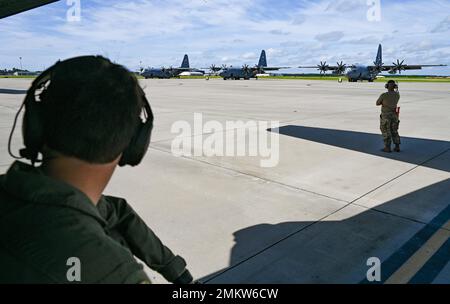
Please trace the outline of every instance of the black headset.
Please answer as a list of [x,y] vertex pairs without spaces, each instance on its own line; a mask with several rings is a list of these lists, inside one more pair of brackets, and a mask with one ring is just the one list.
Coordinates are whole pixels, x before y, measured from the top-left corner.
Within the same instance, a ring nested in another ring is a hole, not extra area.
[[[92,58],[96,58],[102,60],[108,60],[100,56],[83,56],[69,59],[61,62],[59,61],[54,65],[40,74],[33,82],[24,100],[15,117],[11,133],[10,134],[8,144],[8,152],[13,158],[20,159],[24,158],[30,160],[33,165],[37,162],[43,162],[38,157],[39,152],[41,152],[45,142],[42,107],[41,101],[45,99],[46,91],[49,83],[58,67],[71,63],[76,60]],[[138,165],[142,160],[147,152],[151,137],[154,117],[149,103],[141,87],[137,85],[140,96],[143,102],[143,114],[145,121],[143,121],[138,117],[140,121],[136,131],[129,144],[123,152],[118,166],[123,166],[127,165],[134,166]],[[25,109],[22,128],[23,140],[25,148],[20,150],[20,157],[14,155],[11,151],[11,144],[13,135],[19,115],[23,108]],[[35,98],[39,96],[40,102]],[[41,93],[36,92],[42,89]]]
[[390,83],[394,83],[395,86],[393,87],[396,89],[398,89],[398,85],[395,81],[392,80],[388,81],[385,85],[385,87],[387,90]]

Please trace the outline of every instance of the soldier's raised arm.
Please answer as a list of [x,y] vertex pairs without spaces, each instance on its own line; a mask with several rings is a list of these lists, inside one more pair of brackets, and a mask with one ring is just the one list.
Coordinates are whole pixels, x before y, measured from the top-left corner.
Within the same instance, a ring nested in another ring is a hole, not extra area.
[[377,106],[381,106],[383,102],[384,94],[381,94],[376,103]]

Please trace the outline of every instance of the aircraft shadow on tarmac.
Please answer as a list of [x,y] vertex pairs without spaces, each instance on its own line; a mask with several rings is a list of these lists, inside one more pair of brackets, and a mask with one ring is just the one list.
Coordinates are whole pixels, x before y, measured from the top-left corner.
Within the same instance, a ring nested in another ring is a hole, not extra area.
[[27,90],[15,89],[4,89],[0,88],[0,94],[18,94],[16,95],[26,94],[27,92]]
[[351,131],[301,126],[289,125],[275,129],[269,129],[267,131],[276,132],[282,135],[288,136],[346,149],[387,158],[444,171],[450,172],[450,162],[429,160],[434,156],[442,154],[446,151],[450,151],[450,142],[446,141],[407,137],[401,137],[402,143],[401,147],[403,151],[400,153],[385,153],[380,151],[383,145],[381,134],[375,134]]
[[[245,228],[233,233],[235,244],[231,250],[229,267],[203,277],[199,281],[207,284],[214,283],[362,283],[368,283],[366,276],[368,268],[367,259],[374,256],[381,259],[381,283],[387,279],[415,253],[444,224],[450,219],[450,179],[447,179],[394,199],[378,206],[341,221],[299,222],[288,222],[276,224],[261,224]],[[450,240],[447,240],[428,261],[408,282],[413,283],[432,283],[449,262]],[[427,215],[427,223],[405,219],[413,213],[419,215]],[[442,284],[442,274],[438,282]]]

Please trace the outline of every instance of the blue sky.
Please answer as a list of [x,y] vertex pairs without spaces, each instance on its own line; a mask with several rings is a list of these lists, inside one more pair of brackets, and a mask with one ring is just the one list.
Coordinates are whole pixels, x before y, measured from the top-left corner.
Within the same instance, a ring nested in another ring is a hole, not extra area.
[[[384,45],[384,62],[389,64],[397,58],[404,59],[410,64],[450,64],[450,0],[412,1],[381,0],[381,21],[369,22],[367,18],[368,5],[366,0],[327,0],[311,1],[275,0],[153,0],[119,1],[81,0],[81,22],[67,22],[66,14],[70,6],[64,0],[34,10],[0,20],[0,68],[20,67],[19,59],[21,55],[23,67],[32,70],[40,70],[53,64],[56,60],[86,54],[101,54],[136,71],[141,66],[179,66],[184,53],[189,53],[191,66],[202,67],[224,63],[236,65],[256,63],[261,49],[266,49],[270,65],[294,66],[316,64],[320,61],[370,64],[375,58],[378,42]],[[445,67],[414,72],[421,74],[441,74],[450,75],[450,68]]]

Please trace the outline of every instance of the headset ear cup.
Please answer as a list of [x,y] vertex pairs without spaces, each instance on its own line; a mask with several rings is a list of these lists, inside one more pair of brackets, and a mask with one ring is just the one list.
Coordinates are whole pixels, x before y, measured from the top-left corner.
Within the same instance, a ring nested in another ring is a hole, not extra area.
[[122,156],[119,162],[119,166],[126,166],[124,165],[137,166],[141,162],[145,155],[148,149],[151,139],[151,134],[153,125],[151,120],[145,123],[141,123],[138,131],[131,141],[127,148],[123,151]]
[[27,92],[24,102],[24,106],[25,110],[23,119],[22,130],[23,141],[25,148],[20,150],[20,157],[28,159],[34,164],[38,159],[38,154],[41,150],[44,144],[45,140],[43,120],[43,108],[42,101],[47,93],[45,89],[40,93],[41,102],[37,102],[35,98],[36,90],[44,87],[47,82],[51,79],[52,72],[59,63],[59,60],[56,64],[43,72],[33,81],[31,86]]
[[137,166],[141,162],[147,152],[151,139],[151,135],[153,127],[153,123],[154,117],[149,103],[142,89],[139,86],[140,94],[143,100],[144,108],[146,116],[146,122],[141,122],[138,129],[127,148],[123,151],[122,156],[119,162],[119,166],[126,166],[124,165]]
[[25,104],[25,110],[22,127],[22,130],[24,145],[27,148],[21,153],[25,154],[23,156],[29,159],[33,162],[37,161],[38,154],[42,147],[44,143],[44,127],[42,123],[42,105],[33,100],[32,101],[28,95]]

